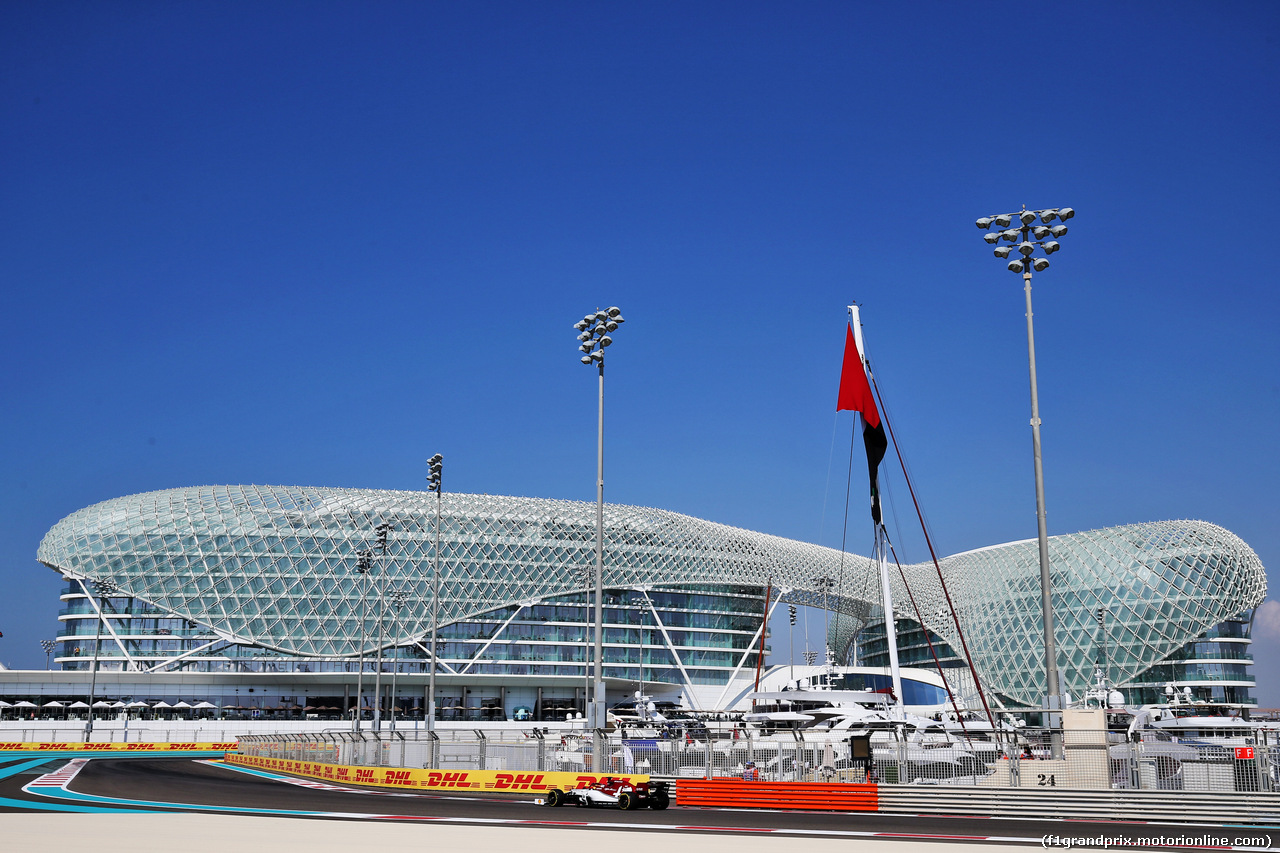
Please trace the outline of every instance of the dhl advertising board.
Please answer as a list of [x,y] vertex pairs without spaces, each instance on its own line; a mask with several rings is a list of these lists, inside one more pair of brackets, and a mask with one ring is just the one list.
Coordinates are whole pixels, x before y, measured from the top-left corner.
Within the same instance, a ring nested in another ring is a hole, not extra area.
[[[310,777],[331,782],[428,791],[461,790],[476,792],[544,792],[551,788],[569,789],[589,786],[606,777],[568,772],[526,772],[479,770],[434,770],[406,768],[346,766],[288,759],[281,759],[228,753],[224,758],[229,764]],[[649,781],[649,775],[609,774],[611,778],[628,780],[634,783]]]
[[237,742],[136,742],[124,743],[102,742],[10,742],[0,741],[0,752],[98,752],[115,754],[137,752],[223,752],[237,748]]

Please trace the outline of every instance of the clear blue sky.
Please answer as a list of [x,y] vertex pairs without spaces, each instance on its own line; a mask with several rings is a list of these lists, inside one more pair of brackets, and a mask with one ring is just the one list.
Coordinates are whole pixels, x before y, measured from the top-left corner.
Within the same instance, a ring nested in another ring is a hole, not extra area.
[[[43,668],[39,639],[54,636],[59,578],[33,560],[41,535],[61,517],[93,502],[147,490],[217,482],[423,489],[426,457],[443,452],[448,490],[594,499],[595,376],[577,361],[572,323],[596,306],[620,305],[628,321],[609,354],[606,498],[838,546],[851,416],[834,414],[847,302],[862,303],[867,342],[941,554],[1035,536],[1022,282],[993,257],[972,221],[995,212],[1068,205],[1079,211],[1035,294],[1050,533],[1169,518],[1205,518],[1239,533],[1273,570],[1279,563],[1280,312],[1274,259],[1280,140],[1280,7],[1273,3],[1078,3],[1037,10],[949,3],[14,3],[0,6],[0,261],[4,274],[0,390],[0,662]],[[899,475],[889,474],[906,559],[924,560]],[[848,547],[866,554],[872,534],[857,466]],[[1280,664],[1258,666],[1263,704],[1280,705]],[[1274,660],[1280,631],[1255,648]]]

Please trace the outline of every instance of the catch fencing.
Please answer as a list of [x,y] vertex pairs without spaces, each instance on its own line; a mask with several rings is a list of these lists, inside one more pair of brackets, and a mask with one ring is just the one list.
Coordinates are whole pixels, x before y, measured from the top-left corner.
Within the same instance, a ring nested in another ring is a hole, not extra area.
[[[100,724],[95,726],[90,741],[97,743],[118,743],[219,742],[234,741],[243,736],[244,728],[215,725],[195,726],[138,726],[127,728],[110,728]],[[74,727],[0,727],[0,740],[22,742],[63,743],[77,743],[86,741],[83,725]]]
[[795,731],[769,737],[755,737],[745,730],[721,737],[704,730],[701,739],[685,732],[655,737],[638,737],[617,733],[551,732],[538,728],[522,731],[443,730],[436,732],[335,732],[239,736],[239,752],[249,755],[347,765],[481,770],[637,773],[670,779],[736,778],[766,782],[836,782],[980,789],[1014,788],[1266,793],[1280,790],[1280,747],[1270,743],[1227,745],[1165,738],[1127,741],[1105,731],[1069,731],[1056,743],[1047,730],[1024,730],[1008,742],[940,738],[934,741],[864,738],[863,744]]

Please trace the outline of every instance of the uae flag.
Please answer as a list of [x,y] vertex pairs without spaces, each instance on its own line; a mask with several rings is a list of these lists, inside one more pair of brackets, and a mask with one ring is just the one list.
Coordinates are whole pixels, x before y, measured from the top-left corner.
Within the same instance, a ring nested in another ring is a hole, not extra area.
[[850,410],[860,413],[863,423],[863,439],[868,462],[872,519],[878,525],[883,523],[877,473],[879,465],[888,449],[885,430],[876,406],[851,325],[847,330],[837,407],[837,411]]

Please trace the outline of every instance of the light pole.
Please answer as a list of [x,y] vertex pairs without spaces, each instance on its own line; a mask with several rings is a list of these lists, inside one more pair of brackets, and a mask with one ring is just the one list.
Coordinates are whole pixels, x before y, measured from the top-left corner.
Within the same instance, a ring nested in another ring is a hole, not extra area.
[[[584,726],[589,726],[592,712],[591,693],[592,668],[591,663],[592,658],[590,641],[587,637],[591,632],[589,626],[583,642],[584,650],[583,662],[584,666],[583,713]],[[581,572],[584,588],[590,590],[594,585],[594,565],[584,565]],[[584,613],[588,616],[586,620],[590,626],[592,619],[591,596],[589,592],[585,597]]]
[[[92,733],[94,720],[93,714],[96,686],[96,676],[98,668],[102,624],[105,619],[105,599],[116,592],[118,588],[114,581],[107,579],[91,581],[99,600],[93,659],[88,702],[87,717],[84,735],[85,742],[90,742]],[[81,584],[87,596],[92,597],[82,579]]]
[[829,593],[835,583],[834,579],[827,576],[811,578],[813,583],[821,588],[823,593],[824,625],[824,647],[823,658],[826,666],[830,666],[832,662],[831,650],[829,636]]
[[375,733],[381,731],[382,704],[381,684],[384,624],[385,618],[385,559],[387,552],[387,540],[391,525],[384,522],[376,526],[378,553],[382,567],[379,573],[379,581],[374,581],[377,587],[378,615],[375,684],[375,700],[372,725],[372,729]]
[[[1066,220],[1073,218],[1074,210],[1069,207],[1028,212],[1025,208],[1019,212],[980,218],[975,223],[984,233],[984,241],[993,246],[1003,241],[1011,245],[999,245],[994,251],[996,258],[1007,259],[1015,245],[1022,258],[1009,261],[1007,268],[1012,272],[1021,274],[1024,282],[1028,342],[1033,449],[1038,531],[1038,539],[1048,708],[1052,713],[1061,710],[1062,703],[1056,656],[1056,648],[1044,493],[1035,355],[1031,288],[1032,272],[1042,272],[1050,265],[1047,257],[1032,257],[1038,247],[1048,257],[1060,248],[1057,239],[1067,233]],[[1053,757],[1061,756],[1061,732],[1054,735]],[[991,232],[993,226],[1004,230]]]
[[1099,686],[1105,689],[1110,686],[1109,677],[1109,662],[1107,644],[1106,619],[1107,608],[1097,608],[1095,615],[1099,626],[1100,642],[1100,652],[1098,663],[1101,674],[1101,680]]
[[[624,321],[619,308],[611,307],[584,316],[574,327],[579,333],[580,350],[585,354],[580,358],[584,365],[597,364],[599,376],[597,462],[596,562],[594,616],[594,681],[591,710],[588,716],[590,726],[599,733],[607,724],[605,693],[603,678],[603,500],[604,394],[604,350],[614,342],[611,336]],[[604,770],[604,757],[600,748],[594,749],[593,770]]]
[[797,619],[797,607],[793,604],[788,604],[789,618],[789,646],[790,668],[790,679],[794,684],[794,629]]
[[56,642],[53,640],[41,640],[40,644],[46,654],[46,670],[50,670],[50,656],[52,652],[56,647]]
[[[396,728],[396,705],[397,699],[396,680],[399,664],[398,645],[396,645],[396,653],[393,657],[393,666],[391,690],[390,719],[390,731],[394,733]],[[396,613],[393,631],[398,631],[400,623],[400,612],[407,601],[407,595],[402,589],[396,589],[391,594],[390,599]]]
[[353,730],[357,732],[361,731],[362,704],[363,698],[363,677],[365,634],[367,609],[367,577],[372,565],[372,550],[359,550],[357,554],[357,562],[355,571],[360,575],[361,590],[360,595],[359,658],[357,684],[357,694]]
[[[436,710],[437,639],[438,633],[440,582],[440,541],[442,486],[442,455],[438,453],[429,458],[428,491],[436,493],[434,560],[432,586],[432,604],[428,696],[426,728],[429,733],[434,733],[435,728]],[[437,766],[433,760],[432,767]]]

